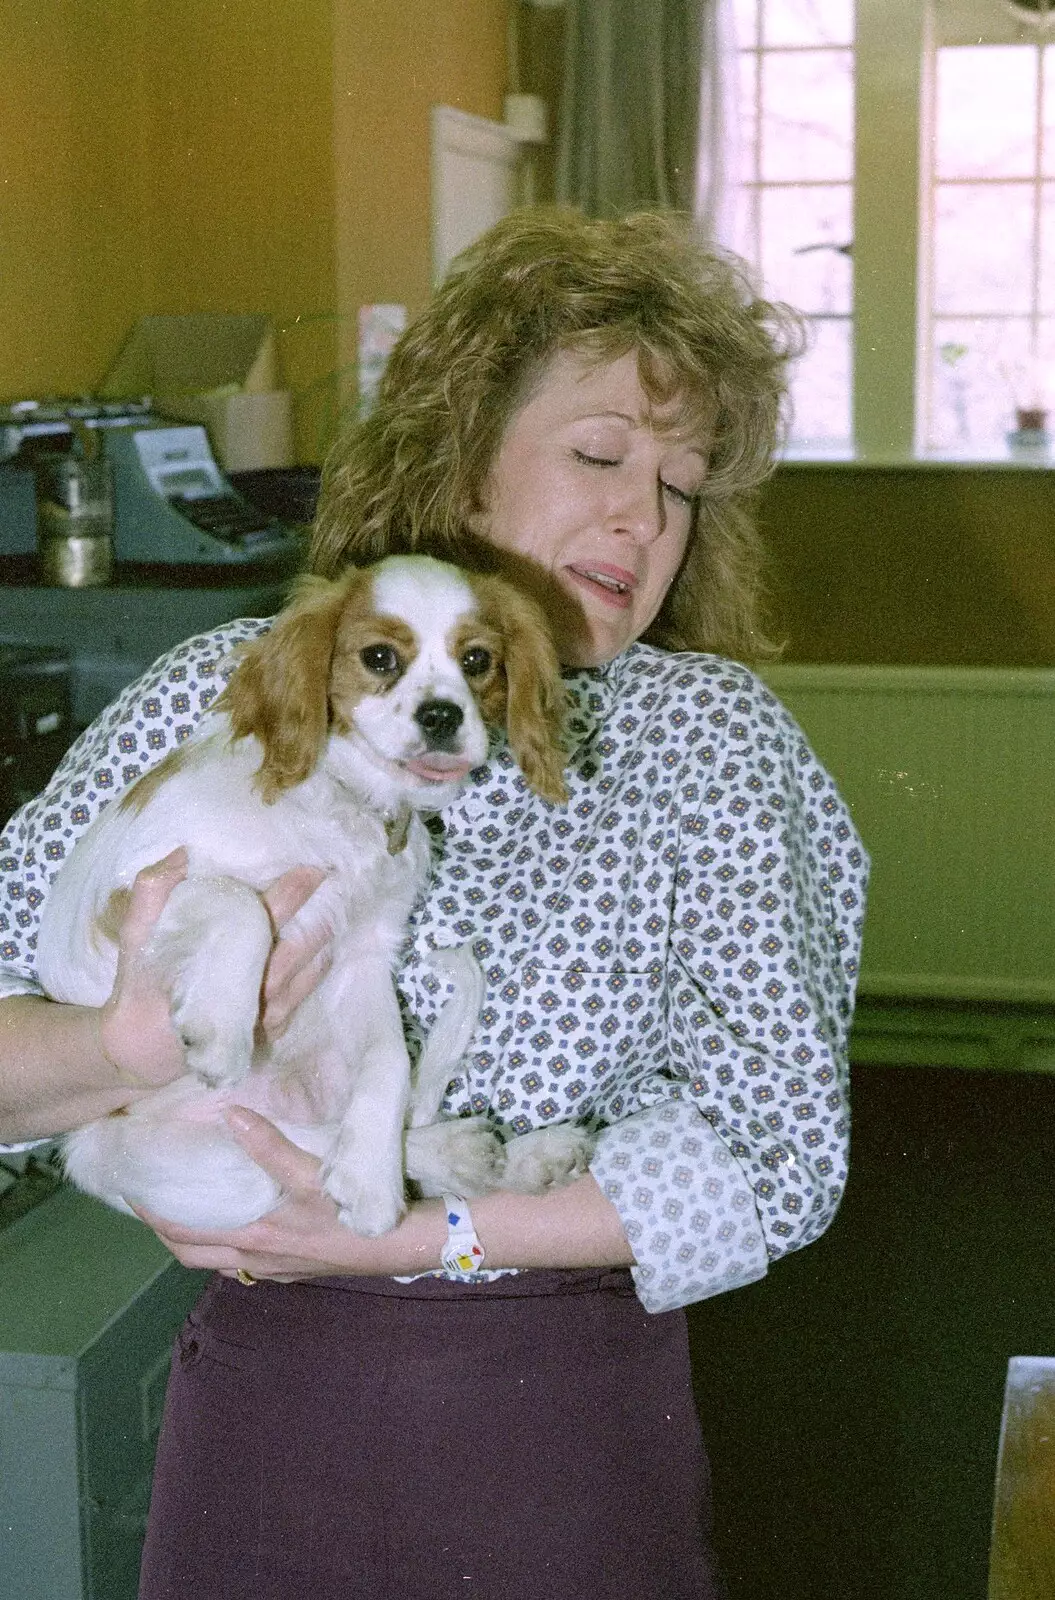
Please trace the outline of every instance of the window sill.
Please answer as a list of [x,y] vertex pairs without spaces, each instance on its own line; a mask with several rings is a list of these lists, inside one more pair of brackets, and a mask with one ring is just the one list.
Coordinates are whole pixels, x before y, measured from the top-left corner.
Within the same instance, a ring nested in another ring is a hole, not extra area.
[[1009,446],[1005,444],[995,444],[988,449],[980,446],[969,451],[936,451],[884,455],[859,451],[852,445],[837,445],[812,447],[790,446],[777,455],[780,466],[849,466],[870,468],[927,467],[973,469],[981,467],[1033,471],[1055,469],[1055,441],[1047,448]]

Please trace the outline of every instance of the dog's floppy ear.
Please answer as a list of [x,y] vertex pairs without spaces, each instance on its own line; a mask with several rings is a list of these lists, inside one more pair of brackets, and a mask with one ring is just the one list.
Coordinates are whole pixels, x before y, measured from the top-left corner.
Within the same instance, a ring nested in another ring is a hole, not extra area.
[[543,798],[560,803],[568,799],[563,773],[566,762],[563,737],[566,697],[555,647],[540,606],[507,580],[492,574],[476,574],[471,580],[487,622],[499,632],[504,642],[504,668],[506,679],[506,729],[510,746],[527,781]]
[[235,738],[254,735],[263,747],[263,760],[254,781],[266,802],[272,803],[279,794],[308,778],[320,756],[329,728],[329,680],[339,622],[351,589],[366,578],[356,571],[333,581],[311,576],[300,578],[291,603],[280,613],[269,632],[247,646],[219,704],[228,713]]

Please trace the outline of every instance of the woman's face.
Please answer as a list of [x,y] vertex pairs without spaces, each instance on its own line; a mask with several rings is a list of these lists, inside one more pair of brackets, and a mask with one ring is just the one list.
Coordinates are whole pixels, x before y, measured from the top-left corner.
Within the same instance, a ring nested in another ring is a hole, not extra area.
[[555,608],[558,650],[566,666],[592,666],[611,660],[649,628],[685,555],[694,522],[694,502],[706,477],[708,440],[678,430],[675,405],[654,408],[640,384],[636,352],[599,366],[567,351],[556,356],[506,428],[485,487],[484,505],[473,530],[497,547],[524,558],[544,572],[574,604]]

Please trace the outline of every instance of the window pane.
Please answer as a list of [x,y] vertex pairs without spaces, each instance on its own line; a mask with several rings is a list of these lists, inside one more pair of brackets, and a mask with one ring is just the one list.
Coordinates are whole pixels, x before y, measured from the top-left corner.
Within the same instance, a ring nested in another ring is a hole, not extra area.
[[990,319],[936,319],[931,369],[932,398],[928,448],[956,450],[970,446],[984,448],[1003,443],[1005,434],[1014,424],[1014,412],[1023,375],[1030,369],[1030,327],[1026,318],[998,318]]
[[936,195],[934,227],[934,309],[936,313],[1029,312],[1033,277],[1033,185],[998,184],[981,187],[939,186]]
[[739,177],[742,182],[756,180],[758,176],[758,96],[759,56],[750,52],[741,52],[738,59],[737,109],[738,113],[738,145],[736,156],[739,166]]
[[757,46],[759,41],[759,15],[761,0],[733,0],[733,18],[735,44],[742,49]]
[[822,51],[764,56],[762,64],[762,177],[769,181],[814,179],[821,180],[848,180],[853,174],[853,96],[852,54],[848,51]]
[[739,187],[730,210],[725,243],[736,253],[749,262],[754,270],[752,276],[757,279],[760,274],[761,247],[760,242],[760,190],[750,187]]
[[851,378],[853,278],[851,257],[854,114],[854,24],[858,0],[756,0],[727,0],[732,5],[739,51],[738,172],[734,246],[746,256],[766,297],[787,300],[805,313],[811,324],[811,343],[790,377],[797,414],[791,441],[797,446],[846,447],[852,437]]
[[1041,171],[1045,175],[1055,175],[1055,47],[1048,45],[1042,52],[1043,62],[1042,119],[1043,123],[1042,140]]
[[938,51],[936,176],[941,178],[1030,176],[1035,172],[1035,129],[1038,56],[1031,46],[992,46],[977,48],[946,48]]
[[1046,183],[1041,186],[1041,252],[1038,294],[1039,312],[1050,315],[1055,314],[1055,184]]
[[852,43],[854,38],[854,13],[853,0],[765,0],[763,43],[768,46],[807,45],[844,45]]
[[1055,318],[1048,317],[1040,321],[1037,332],[1037,355],[1034,372],[1033,392],[1034,402],[1051,412],[1055,409]]
[[848,251],[852,230],[852,192],[849,185],[766,188],[761,193],[761,266],[767,291],[809,313],[849,314],[852,308],[852,266]]
[[795,363],[791,378],[793,420],[790,440],[796,447],[849,442],[852,432],[850,397],[851,373],[851,344],[849,319],[812,322],[808,351]]

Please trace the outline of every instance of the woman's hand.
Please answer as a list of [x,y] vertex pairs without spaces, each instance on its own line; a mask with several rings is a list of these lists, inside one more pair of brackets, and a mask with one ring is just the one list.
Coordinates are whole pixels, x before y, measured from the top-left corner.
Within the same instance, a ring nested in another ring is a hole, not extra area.
[[185,1071],[183,1047],[171,1024],[169,997],[159,984],[146,958],[150,936],[171,892],[187,875],[187,851],[181,847],[137,875],[120,925],[118,965],[113,991],[98,1014],[98,1036],[100,1047],[124,1084],[139,1090],[162,1087]]
[[[138,1090],[159,1088],[185,1072],[183,1047],[171,1024],[169,997],[156,978],[148,959],[149,942],[156,923],[172,890],[187,874],[187,851],[181,847],[137,875],[120,927],[118,968],[113,991],[99,1013],[99,1043],[124,1084]],[[325,875],[319,868],[297,867],[280,876],[262,894],[277,935],[262,989],[260,1025],[264,1038],[275,1039],[285,1030],[297,1005],[311,992],[330,963],[330,947],[324,932],[308,938],[281,938],[281,931],[319,886]]]
[[311,1277],[370,1271],[370,1241],[363,1240],[339,1222],[335,1203],[323,1194],[319,1181],[320,1161],[290,1142],[269,1121],[243,1108],[232,1108],[226,1116],[233,1134],[246,1152],[281,1184],[285,1194],[280,1206],[259,1221],[237,1230],[196,1230],[180,1226],[140,1209],[138,1213],[172,1253],[187,1268],[217,1270],[228,1277],[247,1273],[251,1278],[287,1282]]
[[[138,1212],[180,1262],[191,1268],[217,1270],[227,1276],[288,1282],[322,1276],[361,1275],[414,1275],[437,1269],[447,1236],[446,1208],[440,1200],[415,1201],[395,1228],[373,1239],[363,1238],[339,1221],[334,1203],[321,1191],[319,1161],[292,1144],[267,1120],[243,1108],[232,1108],[226,1115],[233,1134],[243,1149],[282,1185],[285,1195],[279,1207],[257,1222],[238,1230],[205,1232],[181,1227],[142,1211]],[[497,1191],[472,1200],[473,1218],[490,1266],[542,1267],[631,1266],[635,1259],[617,1212],[589,1172],[565,1186],[535,1196]]]
[[332,950],[330,939],[326,931],[318,931],[310,937],[281,937],[281,930],[303,906],[324,880],[325,875],[320,869],[298,866],[283,874],[264,891],[263,897],[278,937],[267,966],[263,988],[260,1028],[267,1041],[278,1039],[286,1029],[296,1008],[316,986],[331,964]]

